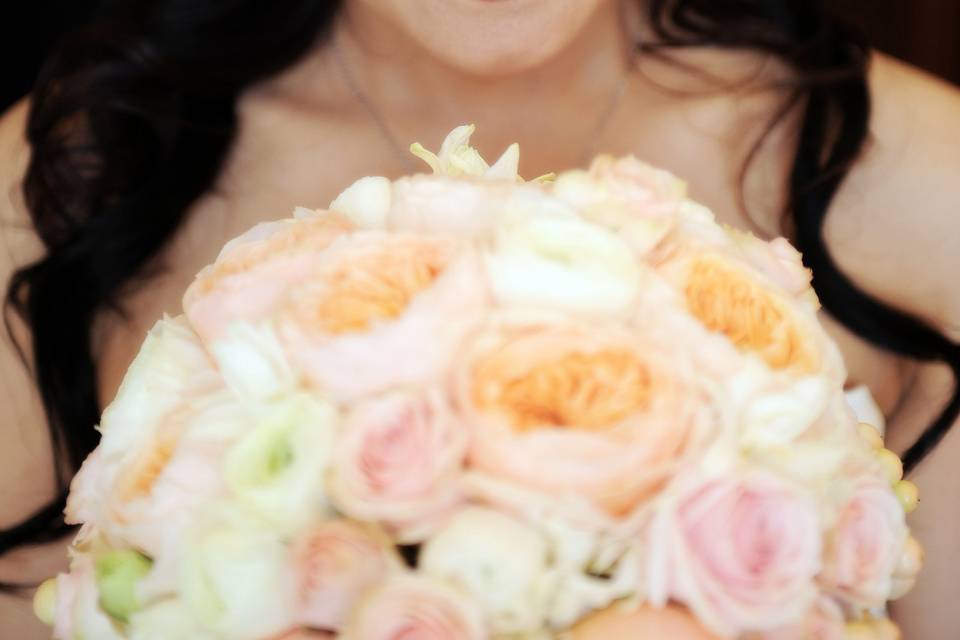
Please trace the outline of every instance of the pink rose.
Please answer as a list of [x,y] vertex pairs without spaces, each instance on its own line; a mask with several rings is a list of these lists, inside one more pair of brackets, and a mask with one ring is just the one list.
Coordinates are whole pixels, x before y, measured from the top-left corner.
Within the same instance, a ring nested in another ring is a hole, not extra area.
[[354,519],[383,522],[405,539],[423,538],[422,529],[460,501],[456,479],[464,462],[468,432],[438,391],[421,393],[397,392],[379,397],[357,406],[348,416],[334,454],[329,484],[330,495],[338,508]]
[[881,606],[891,595],[894,575],[908,537],[904,511],[887,482],[877,476],[863,476],[856,481],[852,497],[842,509],[827,545],[822,582],[841,597],[858,606],[867,607]]
[[301,287],[291,295],[291,303],[278,314],[279,333],[291,360],[297,363],[311,382],[345,403],[398,386],[429,383],[440,379],[449,368],[466,334],[471,330],[489,302],[488,289],[478,256],[450,238],[362,231],[340,241],[326,251],[308,286]]
[[479,640],[486,638],[479,608],[467,595],[440,582],[412,575],[399,575],[394,577],[373,593],[358,606],[340,637],[346,640]]
[[580,323],[556,315],[505,315],[496,316],[465,352],[458,377],[458,404],[471,431],[469,465],[487,475],[564,498],[577,497],[615,515],[625,514],[658,489],[684,459],[699,451],[712,420],[705,398],[683,357],[619,327]]
[[660,506],[649,531],[648,589],[651,603],[663,606],[671,597],[683,602],[711,629],[718,634],[735,636],[744,632],[770,630],[798,621],[811,606],[818,593],[814,579],[820,568],[821,537],[819,517],[811,496],[767,472],[755,471],[734,476],[710,478],[675,488],[676,493]]
[[299,577],[299,587],[302,604],[299,622],[304,626],[327,630],[340,630],[353,607],[366,591],[378,584],[391,572],[398,569],[399,561],[392,552],[390,542],[384,535],[347,520],[335,520],[320,524],[299,538],[294,545],[295,570]]
[[673,213],[686,196],[686,184],[668,171],[653,167],[632,156],[617,158],[602,155],[594,159],[588,171],[589,177],[598,183],[608,193],[633,207],[638,211],[646,215],[660,216]]
[[205,342],[211,343],[222,337],[231,323],[238,321],[253,323],[269,317],[288,295],[292,285],[302,282],[311,275],[323,251],[339,236],[349,233],[352,227],[345,219],[335,214],[325,214],[314,217],[284,220],[259,224],[224,247],[214,264],[204,267],[187,290],[183,299],[184,312]]

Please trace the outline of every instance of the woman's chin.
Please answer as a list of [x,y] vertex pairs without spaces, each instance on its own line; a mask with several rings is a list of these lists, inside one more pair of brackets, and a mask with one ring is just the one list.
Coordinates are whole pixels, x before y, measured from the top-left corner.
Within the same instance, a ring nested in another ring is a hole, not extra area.
[[352,0],[356,8],[376,14],[380,20],[400,31],[446,65],[467,74],[487,77],[517,73],[535,68],[545,63],[574,41],[600,6],[612,0]]

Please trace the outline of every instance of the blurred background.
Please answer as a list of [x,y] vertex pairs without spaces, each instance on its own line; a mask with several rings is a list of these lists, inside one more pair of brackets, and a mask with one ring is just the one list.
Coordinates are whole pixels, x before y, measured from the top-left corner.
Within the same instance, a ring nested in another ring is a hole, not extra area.
[[[864,27],[876,48],[913,64],[960,86],[960,0],[828,0],[850,18]],[[6,2],[4,7],[2,47],[6,50],[0,68],[0,112],[29,92],[46,52],[71,28],[87,19],[102,0],[34,0],[30,2]]]

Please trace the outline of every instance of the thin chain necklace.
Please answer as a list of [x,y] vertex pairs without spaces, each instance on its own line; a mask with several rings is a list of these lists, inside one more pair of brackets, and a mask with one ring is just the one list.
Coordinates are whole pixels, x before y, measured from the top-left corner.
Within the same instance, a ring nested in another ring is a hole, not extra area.
[[[361,106],[373,122],[383,140],[390,148],[395,158],[405,171],[412,173],[418,169],[405,145],[400,143],[383,115],[360,85],[353,73],[340,47],[338,38],[334,35],[331,39],[331,46],[334,59],[344,82],[354,98]],[[587,141],[578,157],[578,163],[584,167],[596,152],[598,139],[606,129],[625,93],[633,63],[632,55],[625,69],[607,100],[591,130]]]

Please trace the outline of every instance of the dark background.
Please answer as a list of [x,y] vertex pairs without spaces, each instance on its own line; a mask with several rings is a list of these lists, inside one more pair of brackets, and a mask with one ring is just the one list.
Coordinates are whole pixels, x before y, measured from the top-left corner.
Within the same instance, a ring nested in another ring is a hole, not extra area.
[[[960,85],[960,0],[831,0],[846,14],[864,27],[877,48]],[[13,2],[0,0],[4,4],[0,19],[0,113],[28,92],[46,53],[64,33],[90,15],[99,0],[38,0]]]

